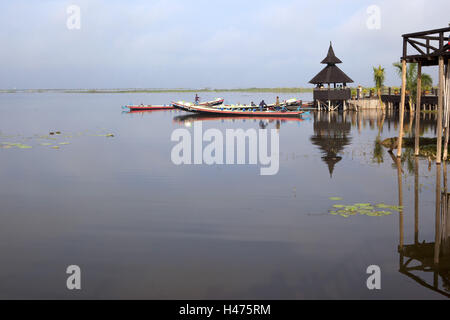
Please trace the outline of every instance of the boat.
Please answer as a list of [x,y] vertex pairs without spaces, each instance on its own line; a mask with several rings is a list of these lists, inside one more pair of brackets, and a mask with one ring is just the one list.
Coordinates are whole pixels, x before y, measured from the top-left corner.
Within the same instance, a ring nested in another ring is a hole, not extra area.
[[190,112],[206,113],[211,114],[216,114],[232,116],[261,116],[265,117],[278,116],[276,117],[283,116],[283,117],[290,116],[297,116],[302,115],[303,111],[272,110],[267,109],[262,111],[256,106],[250,106],[240,105],[236,106],[230,105],[224,105],[220,107],[199,106],[191,103],[179,102],[172,102],[173,106],[182,110]]
[[156,110],[168,110],[173,109],[175,108],[171,105],[146,105],[140,104],[142,105],[129,105],[123,106],[131,111],[137,111]]
[[217,98],[214,100],[200,103],[197,105],[204,106],[215,106],[223,104],[224,100],[224,98]]
[[287,110],[294,111],[298,110],[301,106],[302,108],[302,100],[294,98],[293,99],[289,99],[279,103],[278,105],[274,103],[272,104],[270,104],[266,105],[270,108],[286,108]]
[[[170,105],[147,105],[142,104],[138,105],[127,105],[122,108],[127,108],[131,111],[136,111],[155,110],[167,110],[174,109],[174,106]],[[203,102],[204,103],[199,103],[200,106],[215,106],[223,104],[224,100],[223,98],[216,98],[215,100]]]

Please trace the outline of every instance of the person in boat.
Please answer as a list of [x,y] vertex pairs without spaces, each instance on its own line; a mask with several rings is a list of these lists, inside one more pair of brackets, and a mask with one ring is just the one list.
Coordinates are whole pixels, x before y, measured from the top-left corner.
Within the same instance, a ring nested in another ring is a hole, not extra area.
[[275,106],[278,107],[280,103],[279,101],[279,97],[277,95],[276,99]]
[[264,108],[267,108],[267,104],[263,101],[265,100],[262,100],[259,105],[260,112],[261,110],[262,112]]
[[252,107],[256,107],[256,105],[252,100],[250,104]]
[[196,93],[195,98],[195,104],[198,105],[200,101],[200,98]]

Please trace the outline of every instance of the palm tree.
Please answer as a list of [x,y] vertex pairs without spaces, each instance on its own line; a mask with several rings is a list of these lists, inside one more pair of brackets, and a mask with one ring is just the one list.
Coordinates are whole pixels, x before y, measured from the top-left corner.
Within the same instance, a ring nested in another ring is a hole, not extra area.
[[379,100],[380,105],[383,106],[382,104],[381,97],[381,88],[383,87],[385,78],[385,71],[380,64],[378,68],[373,67],[373,77]]
[[[412,111],[414,103],[416,102],[417,92],[417,77],[418,73],[417,68],[417,63],[411,63],[407,66],[406,75],[406,90],[410,92],[409,97],[410,111]],[[432,88],[432,79],[430,75],[422,72],[421,78],[422,80],[421,85],[422,83],[421,89],[426,88]],[[398,74],[401,79],[402,73],[402,64],[397,62],[392,65],[396,68]]]

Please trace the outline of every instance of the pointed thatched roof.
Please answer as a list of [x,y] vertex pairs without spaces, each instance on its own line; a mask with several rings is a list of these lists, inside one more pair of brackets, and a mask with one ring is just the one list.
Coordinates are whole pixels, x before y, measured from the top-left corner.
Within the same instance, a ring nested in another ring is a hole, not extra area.
[[342,63],[342,61],[340,59],[335,56],[334,51],[332,47],[332,43],[330,41],[330,45],[329,48],[328,53],[325,59],[323,59],[321,63],[324,64],[335,64]]
[[330,46],[326,58],[320,63],[328,65],[318,73],[309,83],[313,84],[338,83],[353,83],[353,80],[346,75],[340,68],[335,65],[338,63],[342,63],[342,61],[335,56],[334,51],[330,41]]
[[312,84],[335,83],[351,83],[354,81],[346,75],[340,68],[335,65],[328,65],[318,73],[313,79],[308,82]]

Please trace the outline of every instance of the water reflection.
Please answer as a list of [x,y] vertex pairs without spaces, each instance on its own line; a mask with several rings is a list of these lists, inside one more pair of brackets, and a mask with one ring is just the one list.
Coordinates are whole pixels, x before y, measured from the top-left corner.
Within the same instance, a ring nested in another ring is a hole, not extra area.
[[323,154],[321,158],[328,166],[330,177],[332,177],[335,165],[343,158],[339,155],[344,150],[345,146],[349,145],[351,141],[350,135],[351,127],[351,123],[346,120],[347,113],[329,112],[326,113],[318,112],[314,114],[314,134],[310,139],[313,144],[319,147]]
[[197,121],[219,121],[222,123],[228,122],[230,123],[249,122],[258,123],[259,128],[263,129],[267,128],[270,124],[274,124],[276,129],[280,129],[281,125],[287,122],[300,122],[305,121],[303,117],[263,117],[233,116],[234,117],[217,115],[197,114],[185,114],[173,118],[173,122],[183,124],[188,126]]
[[[447,164],[445,163],[436,165],[435,198],[435,237],[434,242],[419,241],[419,190],[420,186],[419,182],[419,159],[415,156],[414,163],[414,243],[410,244],[404,244],[405,233],[404,232],[404,222],[403,211],[399,216],[399,243],[398,247],[399,259],[399,272],[412,279],[424,287],[450,298],[450,245],[449,206],[449,194],[447,191]],[[403,205],[402,180],[402,173],[401,164],[399,158],[395,158],[396,162],[398,177],[398,183],[399,205]],[[441,175],[442,173],[444,182],[442,189],[441,182]],[[431,279],[427,275],[432,275]]]

